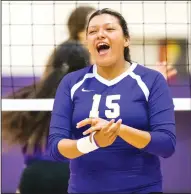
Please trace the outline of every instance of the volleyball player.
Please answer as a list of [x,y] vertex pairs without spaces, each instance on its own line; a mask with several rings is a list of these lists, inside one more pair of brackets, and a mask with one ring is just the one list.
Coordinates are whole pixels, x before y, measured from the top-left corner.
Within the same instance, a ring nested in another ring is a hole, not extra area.
[[174,153],[176,141],[175,128],[174,106],[166,80],[160,73],[156,71],[132,62],[130,58],[129,43],[129,33],[126,22],[122,15],[114,11],[107,9],[103,9],[97,11],[91,15],[87,27],[87,41],[89,50],[96,62],[96,64],[66,75],[61,82],[57,90],[51,119],[47,152],[51,158],[57,161],[62,161],[69,157],[70,161],[70,176],[68,193],[139,193],[162,192],[162,178],[159,157],[168,158]]
[[[49,159],[44,155],[43,150],[46,146],[46,140],[48,135],[50,118],[50,112],[44,111],[29,111],[27,112],[23,111],[21,112],[3,112],[2,125],[2,130],[3,140],[10,145],[20,144],[23,149],[23,153],[25,158],[25,163],[26,167],[22,173],[19,187],[21,194],[28,194],[59,193],[63,193],[67,192],[69,175],[69,171],[68,164],[64,163],[48,161]],[[48,60],[45,73],[40,81],[34,85],[28,86],[21,89],[15,93],[14,98],[36,98],[40,99],[45,98],[54,98],[57,87],[60,81],[66,74],[83,68],[90,64],[88,51],[75,41],[67,41],[56,47]],[[66,159],[65,162],[69,162]]]

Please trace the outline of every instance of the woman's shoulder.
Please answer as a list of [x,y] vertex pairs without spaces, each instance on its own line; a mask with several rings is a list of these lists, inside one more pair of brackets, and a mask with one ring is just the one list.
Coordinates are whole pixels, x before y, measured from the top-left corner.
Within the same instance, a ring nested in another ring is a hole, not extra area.
[[85,67],[76,71],[71,72],[67,74],[69,78],[70,76],[70,79],[79,78],[79,77],[83,77],[87,74],[91,74],[92,72],[92,68],[93,70],[92,65],[89,66]]
[[136,63],[137,66],[136,67],[134,71],[141,76],[145,76],[153,78],[154,77],[163,76],[159,71],[155,70],[154,65],[152,66],[147,66],[143,64],[140,64]]
[[87,77],[90,77],[94,74],[92,73],[93,69],[91,65],[89,66],[88,66],[79,70],[75,71],[69,73],[64,76],[60,83],[60,85],[66,85],[70,87],[68,88],[71,88],[76,84],[82,80]]
[[137,64],[137,65],[133,72],[134,72],[134,74],[138,76],[142,83],[143,82],[148,89],[150,91],[152,88],[157,87],[160,85],[161,87],[163,86],[167,87],[168,85],[168,84],[164,76],[158,71],[151,67],[149,67],[139,64]]

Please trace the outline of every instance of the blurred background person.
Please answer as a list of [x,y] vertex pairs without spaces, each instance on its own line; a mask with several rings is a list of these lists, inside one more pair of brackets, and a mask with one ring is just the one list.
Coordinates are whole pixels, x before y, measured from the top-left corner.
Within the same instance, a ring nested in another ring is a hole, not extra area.
[[[67,24],[68,29],[69,33],[69,39],[75,40],[81,42],[85,47],[87,46],[86,41],[86,25],[89,17],[96,9],[90,6],[80,6],[75,9],[74,9],[68,19]],[[95,63],[94,62],[93,58],[91,56],[91,64]]]
[[76,8],[71,12],[71,13],[68,19],[67,24],[68,29],[69,33],[69,39],[80,41],[82,43],[86,45],[86,27],[88,20],[89,17],[96,9],[90,6],[80,6]]
[[[25,163],[26,167],[23,171],[20,181],[19,189],[22,194],[37,193],[41,194],[44,193],[62,193],[67,192],[69,173],[68,163],[63,163],[48,161],[42,152],[46,149],[46,144],[51,112],[47,111],[23,111],[21,112],[3,112],[2,116],[2,135],[6,145],[13,146],[19,144],[22,148],[23,154],[25,158]],[[63,77],[67,74],[85,67],[89,64],[89,54],[85,48],[75,41],[66,41],[55,48],[48,60],[46,67],[48,69],[41,80],[35,84],[35,90],[34,88],[34,84],[23,88],[17,91],[14,95],[15,98],[35,98],[39,99],[46,98],[54,98],[57,87]],[[12,96],[7,97],[12,99]]]
[[[9,83],[12,79],[19,85],[23,85],[17,88],[15,92],[15,88],[5,88],[3,91],[3,95],[6,99],[6,96],[10,93],[9,98],[36,98],[35,95],[37,92],[39,83],[45,80],[46,86],[48,85],[47,81],[47,77],[52,73],[54,68],[51,64],[53,63],[53,58],[57,58],[56,56],[54,57],[55,51],[53,51],[51,56],[48,60],[47,64],[44,71],[41,76],[37,76],[33,77],[25,76],[23,77],[19,76],[13,77],[15,78],[4,77],[3,84]],[[72,45],[76,42],[82,45],[84,50],[86,46],[85,39],[85,34],[86,26],[88,18],[95,9],[91,6],[85,5],[87,6],[81,6],[77,7],[71,11],[66,22],[69,35],[68,41],[73,41]],[[69,176],[69,163],[61,164],[61,165],[65,174],[65,183],[63,182],[64,186],[68,180]],[[20,153],[20,145],[16,151],[20,154],[16,158],[20,162],[19,164],[17,160],[17,166],[20,168],[14,171],[14,172],[18,171],[18,174],[23,173],[20,169],[22,164],[21,158],[22,156],[22,152]],[[4,152],[3,158],[5,161],[13,159],[8,151],[9,148],[4,141],[3,149],[7,149],[7,152]],[[52,96],[46,94],[46,93],[42,94],[41,98],[54,98],[54,92],[52,87]],[[58,75],[54,74],[55,83],[57,79],[57,85],[60,80],[60,75],[57,70],[57,74]],[[70,59],[71,65],[73,60],[75,60],[73,64],[80,68],[80,64],[77,63],[78,57],[75,59]],[[49,120],[50,113],[46,112],[47,123]],[[5,121],[9,115],[15,115],[7,112],[7,116],[2,119]],[[71,67],[70,71],[74,71],[75,67]],[[22,183],[21,182],[21,186],[26,184]],[[88,50],[86,50],[86,51],[89,56]],[[71,52],[72,48],[69,48]],[[6,167],[5,169],[4,168],[6,174]],[[87,64],[90,65],[90,62]],[[23,162],[26,164],[26,161]],[[26,183],[25,177],[24,180]],[[56,86],[54,89],[56,90]],[[85,52],[85,50],[82,51]],[[56,73],[56,71],[53,72]],[[40,80],[40,82],[37,81]],[[40,112],[37,113],[40,114]],[[19,114],[21,113],[16,113]]]
[[[88,19],[88,18],[95,10],[93,7],[89,6],[79,6],[81,7],[76,7],[71,13],[68,18],[67,23],[67,27],[69,35],[69,36],[68,40],[72,40],[82,44],[85,48],[86,46],[86,26]],[[45,75],[48,70],[49,72],[49,67],[47,66],[45,71]]]

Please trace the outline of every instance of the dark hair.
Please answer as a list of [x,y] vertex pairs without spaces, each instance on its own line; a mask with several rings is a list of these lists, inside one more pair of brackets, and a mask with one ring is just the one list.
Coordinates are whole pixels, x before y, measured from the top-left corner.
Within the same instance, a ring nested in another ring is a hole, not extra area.
[[79,33],[85,30],[86,29],[86,25],[88,20],[88,15],[95,10],[93,7],[87,6],[80,6],[82,7],[78,7],[74,10],[73,11],[69,17],[67,25],[68,25],[69,33],[69,39],[78,40],[79,40]]
[[[126,21],[123,16],[119,13],[115,11],[108,8],[103,8],[105,9],[98,10],[96,11],[91,15],[87,24],[86,31],[87,32],[90,21],[96,16],[104,14],[108,14],[113,16],[117,18],[119,21],[119,23],[123,31],[124,36],[128,38],[130,38],[129,32]],[[129,46],[124,48],[124,56],[125,60],[129,62],[130,63],[131,63],[131,59]]]
[[[90,64],[89,54],[87,50],[79,43],[75,41],[68,41],[61,44],[56,48],[54,50],[49,59],[47,64],[47,68],[45,77],[35,84],[25,87],[19,90],[15,93],[14,98],[20,98],[18,99],[27,98],[54,98],[55,96],[56,90],[63,76],[70,72],[72,72],[83,68]],[[51,113],[48,111],[25,111],[19,112],[2,112],[2,132],[3,140],[7,142],[10,145],[19,144],[26,148],[26,153],[33,153],[33,152],[37,146],[40,149],[44,149],[46,145],[47,136],[49,131],[49,125]],[[7,98],[13,98],[12,95]],[[36,91],[34,88],[35,85]]]

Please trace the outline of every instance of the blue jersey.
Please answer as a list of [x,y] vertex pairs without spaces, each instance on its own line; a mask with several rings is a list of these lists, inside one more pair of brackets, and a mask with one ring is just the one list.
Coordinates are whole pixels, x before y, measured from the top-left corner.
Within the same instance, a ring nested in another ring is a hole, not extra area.
[[151,136],[151,141],[144,149],[138,149],[129,144],[119,137],[115,141],[112,145],[105,148],[100,148],[97,150],[74,159],[70,160],[70,176],[68,193],[93,193],[106,192],[111,193],[144,192],[158,192],[162,191],[162,180],[159,157],[169,157],[174,152],[176,140],[175,130],[174,106],[169,90],[168,85],[161,73],[138,64],[133,63],[128,70],[113,80],[109,81],[98,75],[96,65],[91,66],[69,74],[64,77],[57,90],[51,119],[48,146],[48,152],[51,157],[58,161],[64,161],[65,159],[59,152],[57,146],[59,141],[64,138],[75,139],[83,138],[83,132],[90,127],[88,126],[78,129],[77,130],[76,125],[79,121],[89,117],[99,117],[108,120],[121,118],[125,125],[141,130],[150,132]]

